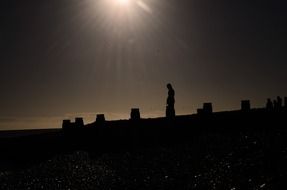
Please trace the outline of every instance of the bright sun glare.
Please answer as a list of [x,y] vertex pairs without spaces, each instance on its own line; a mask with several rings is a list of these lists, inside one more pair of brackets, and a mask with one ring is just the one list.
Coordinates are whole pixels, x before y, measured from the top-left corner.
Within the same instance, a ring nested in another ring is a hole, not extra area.
[[143,20],[152,14],[152,10],[148,3],[145,1],[150,2],[147,0],[88,0],[92,3],[93,3],[97,10],[96,11],[92,10],[93,14],[97,14],[99,19],[101,19],[101,22],[105,24],[105,25],[118,26],[125,28],[128,26],[133,27],[141,25]]
[[130,0],[115,0],[119,5],[126,6],[128,5]]

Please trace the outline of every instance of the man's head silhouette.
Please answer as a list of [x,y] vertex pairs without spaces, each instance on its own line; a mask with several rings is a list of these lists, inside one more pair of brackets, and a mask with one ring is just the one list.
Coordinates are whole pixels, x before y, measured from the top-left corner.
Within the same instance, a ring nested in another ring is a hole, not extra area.
[[167,87],[168,89],[172,89],[172,85],[169,83],[168,82]]

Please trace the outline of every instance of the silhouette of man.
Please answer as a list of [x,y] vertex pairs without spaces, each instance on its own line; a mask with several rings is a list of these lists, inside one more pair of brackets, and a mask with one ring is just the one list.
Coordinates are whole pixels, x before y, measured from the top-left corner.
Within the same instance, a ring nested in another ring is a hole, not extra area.
[[167,103],[166,110],[166,116],[167,118],[171,118],[175,117],[175,111],[174,106],[175,100],[174,95],[175,97],[175,92],[170,83],[167,84],[168,91],[168,95],[166,105]]

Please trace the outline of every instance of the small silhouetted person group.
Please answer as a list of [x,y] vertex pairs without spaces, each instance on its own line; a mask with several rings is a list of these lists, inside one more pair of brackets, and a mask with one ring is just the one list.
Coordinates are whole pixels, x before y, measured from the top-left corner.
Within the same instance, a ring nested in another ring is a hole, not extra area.
[[175,101],[174,95],[175,97],[175,92],[170,83],[167,84],[168,91],[168,95],[166,105],[166,117],[169,118],[174,118],[175,116],[175,111],[174,107]]
[[[283,108],[282,99],[280,96],[276,96],[278,97],[272,101],[269,97],[267,100],[266,105],[266,109],[269,110],[278,110]],[[284,107],[286,107],[287,105],[287,97],[285,97],[284,100]]]

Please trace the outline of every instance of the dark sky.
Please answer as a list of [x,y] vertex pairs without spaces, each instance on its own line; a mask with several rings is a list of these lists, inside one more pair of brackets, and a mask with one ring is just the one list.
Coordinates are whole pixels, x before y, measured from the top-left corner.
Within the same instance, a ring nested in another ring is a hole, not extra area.
[[213,102],[215,111],[239,109],[241,99],[250,99],[252,106],[264,106],[267,97],[274,98],[278,95],[287,97],[287,52],[287,7],[283,0],[242,0],[238,1],[224,0],[131,0],[124,6],[117,0],[1,0],[0,20],[0,129],[60,127],[62,119],[83,115],[87,121],[95,120],[95,113],[105,113],[108,119],[128,118],[131,107],[139,107],[143,117],[164,116],[167,93],[166,85],[169,81],[174,87],[176,94],[176,112],[180,114],[193,113],[205,102]]

